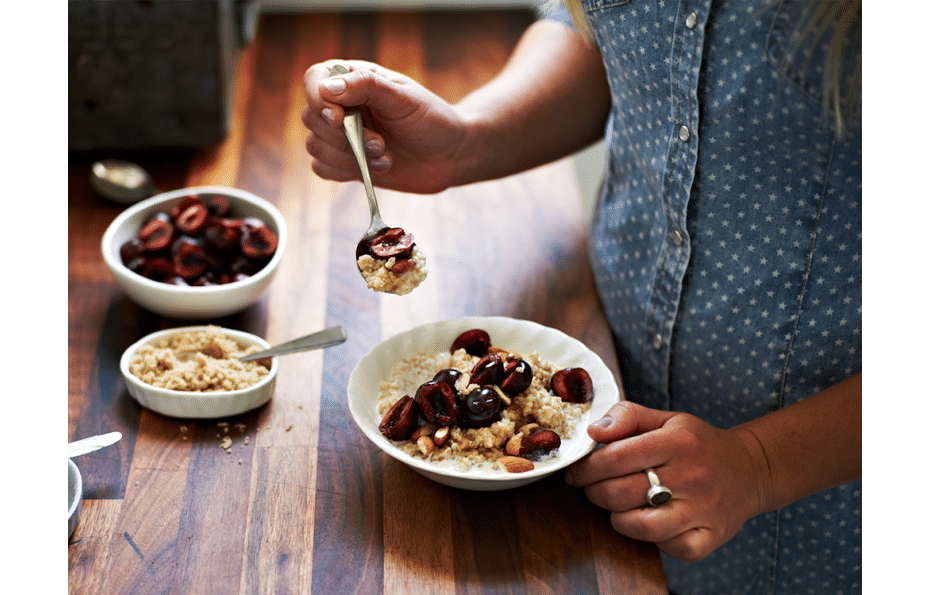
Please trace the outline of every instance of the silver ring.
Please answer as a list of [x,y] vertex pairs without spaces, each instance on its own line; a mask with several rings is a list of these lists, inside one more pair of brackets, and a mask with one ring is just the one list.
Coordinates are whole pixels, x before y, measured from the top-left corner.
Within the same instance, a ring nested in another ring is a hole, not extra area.
[[670,489],[661,484],[658,477],[653,468],[648,468],[645,471],[651,485],[647,493],[647,501],[653,506],[659,506],[669,501],[672,497],[672,493]]

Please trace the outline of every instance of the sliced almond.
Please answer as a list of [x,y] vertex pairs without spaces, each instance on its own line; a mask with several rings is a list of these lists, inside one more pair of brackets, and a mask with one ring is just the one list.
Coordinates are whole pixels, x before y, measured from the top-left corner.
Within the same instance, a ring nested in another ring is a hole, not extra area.
[[521,457],[511,456],[505,456],[498,459],[497,463],[501,465],[508,473],[518,473],[527,472],[533,470],[534,466],[533,462]]
[[438,447],[443,446],[448,439],[451,434],[451,430],[449,426],[442,426],[436,430],[432,437],[434,444]]
[[435,448],[435,444],[430,436],[424,435],[418,438],[416,442],[418,448],[422,454],[427,456],[431,454]]
[[418,441],[420,437],[425,436],[429,437],[436,431],[438,427],[435,423],[428,422],[423,425],[418,427],[411,435],[410,440],[416,442]]
[[525,437],[531,434],[540,429],[540,425],[536,423],[529,423],[522,426],[518,431]]
[[519,455],[520,449],[522,442],[523,438],[523,434],[518,432],[511,437],[508,441],[505,447],[505,451],[508,455],[515,456]]
[[503,391],[498,385],[493,385],[492,389],[493,388],[498,395],[502,403],[504,408],[509,407],[512,402],[510,396],[503,392]]

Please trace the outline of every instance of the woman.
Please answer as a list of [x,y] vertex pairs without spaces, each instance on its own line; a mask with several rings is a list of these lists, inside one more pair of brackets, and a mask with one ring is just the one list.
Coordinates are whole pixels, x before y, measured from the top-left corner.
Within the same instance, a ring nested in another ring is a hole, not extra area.
[[357,179],[357,167],[340,128],[344,105],[364,105],[366,146],[375,185],[411,192],[432,193],[457,185],[505,176],[570,154],[605,137],[608,168],[589,243],[598,288],[615,336],[627,399],[587,430],[604,447],[570,468],[565,480],[584,489],[590,501],[611,511],[611,524],[621,534],[658,544],[672,593],[861,593],[861,134],[856,106],[861,9],[855,3],[657,2],[589,0],[569,3],[576,26],[560,11],[530,27],[499,77],[452,106],[403,75],[357,60],[348,75],[330,78],[328,64],[313,65],[305,74],[307,145],[316,174],[334,180]]

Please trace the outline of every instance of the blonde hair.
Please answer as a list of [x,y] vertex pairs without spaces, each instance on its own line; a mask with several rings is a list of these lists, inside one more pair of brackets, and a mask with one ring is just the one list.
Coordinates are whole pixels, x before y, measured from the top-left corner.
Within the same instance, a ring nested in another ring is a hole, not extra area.
[[[844,64],[844,50],[852,35],[861,33],[862,9],[861,0],[851,1],[820,0],[806,3],[796,31],[790,37],[795,41],[788,55],[808,51],[817,45],[830,30],[824,65],[824,85],[823,89],[824,107],[833,123],[838,135],[842,135],[845,122],[861,119],[861,42],[857,54],[851,58],[852,64]],[[588,43],[593,43],[594,37],[592,28],[580,0],[554,0],[546,3],[551,6],[564,3],[578,30]],[[763,10],[770,10],[780,2],[772,2]],[[849,72],[850,76],[843,80],[843,72]]]

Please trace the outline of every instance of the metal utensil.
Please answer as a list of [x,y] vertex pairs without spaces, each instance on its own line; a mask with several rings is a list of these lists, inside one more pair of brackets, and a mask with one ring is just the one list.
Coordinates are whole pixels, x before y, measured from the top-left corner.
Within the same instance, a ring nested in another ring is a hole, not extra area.
[[[359,243],[359,250],[364,243],[377,236],[381,232],[390,227],[383,222],[371,180],[364,148],[363,126],[361,118],[361,113],[359,107],[345,107],[345,116],[342,126],[354,155],[359,166],[369,205],[371,216],[371,223]],[[330,76],[342,75],[349,72],[349,65],[338,61],[331,69]]]
[[114,444],[120,440],[123,435],[119,432],[111,432],[106,434],[98,435],[78,440],[68,444],[68,458],[71,458],[92,452]]
[[280,355],[331,347],[342,343],[347,340],[347,336],[342,326],[337,326],[289,341],[266,350],[240,357],[238,361],[247,361]]
[[92,164],[91,169],[90,180],[93,187],[98,193],[112,201],[124,204],[129,204],[137,202],[154,195],[158,191],[154,188],[151,176],[144,168],[133,162],[117,159],[103,159]]

